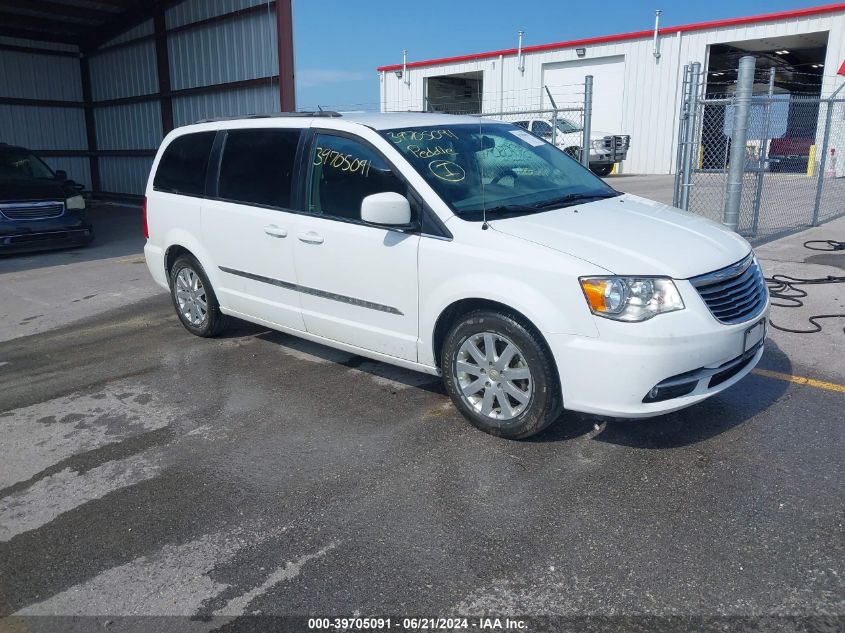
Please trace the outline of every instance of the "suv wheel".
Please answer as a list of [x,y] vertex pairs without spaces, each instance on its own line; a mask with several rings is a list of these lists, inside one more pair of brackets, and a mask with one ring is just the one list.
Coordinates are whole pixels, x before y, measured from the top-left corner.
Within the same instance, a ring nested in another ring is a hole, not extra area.
[[441,368],[446,389],[456,406],[473,425],[490,434],[511,439],[522,439],[540,432],[557,418],[562,408],[557,376],[551,357],[538,335],[510,315],[481,309],[471,313],[452,327],[445,340],[441,356]]
[[212,337],[220,334],[227,326],[227,318],[221,312],[212,287],[202,267],[194,257],[189,255],[181,255],[174,263],[170,272],[171,297],[178,316],[185,328],[193,334],[203,337]]
[[604,177],[609,175],[613,169],[614,163],[608,163],[606,164],[593,164],[589,166],[592,172],[600,177]]

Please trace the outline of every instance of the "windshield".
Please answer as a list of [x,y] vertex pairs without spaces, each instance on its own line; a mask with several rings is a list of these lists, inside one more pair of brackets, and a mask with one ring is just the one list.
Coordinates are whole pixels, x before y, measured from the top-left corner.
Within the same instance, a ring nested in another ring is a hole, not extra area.
[[562,119],[557,122],[557,127],[559,131],[565,134],[573,133],[582,131],[583,128],[574,122],[567,119]]
[[0,148],[0,180],[25,179],[54,179],[55,175],[43,161],[33,154],[18,148]]
[[395,146],[450,207],[455,214],[468,220],[480,220],[485,214],[489,218],[532,213],[620,195],[563,151],[520,128],[509,124],[480,121],[479,124],[467,124],[387,130],[380,133]]

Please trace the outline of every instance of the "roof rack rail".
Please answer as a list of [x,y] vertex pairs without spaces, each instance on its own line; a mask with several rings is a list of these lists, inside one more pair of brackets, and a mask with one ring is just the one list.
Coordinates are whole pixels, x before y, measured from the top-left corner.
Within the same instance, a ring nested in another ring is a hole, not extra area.
[[196,123],[205,123],[246,119],[274,118],[287,117],[324,117],[335,118],[343,116],[339,112],[324,110],[326,111],[308,111],[286,112],[278,112],[244,115],[221,117],[211,118],[207,118],[196,121]]

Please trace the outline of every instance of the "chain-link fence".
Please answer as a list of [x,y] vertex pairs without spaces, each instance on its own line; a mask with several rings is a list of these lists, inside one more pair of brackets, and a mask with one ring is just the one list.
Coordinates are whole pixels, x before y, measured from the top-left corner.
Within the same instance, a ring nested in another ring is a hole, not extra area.
[[482,117],[508,122],[526,129],[538,136],[556,145],[579,161],[584,145],[584,121],[585,115],[583,107],[556,108],[485,112],[481,113]]
[[[462,91],[445,93],[441,91],[437,96],[427,95],[418,103],[403,101],[395,103],[381,103],[381,111],[388,112],[423,111],[476,116],[513,123],[556,145],[578,160],[583,156],[589,157],[591,111],[592,77],[585,77],[585,83],[561,85],[544,85],[540,89],[532,88],[486,93],[474,91],[471,86]],[[627,150],[627,143],[619,142],[620,161],[623,157],[622,152]]]
[[476,116],[513,123],[552,143],[602,176],[610,174],[615,164],[625,160],[630,146],[630,135],[592,135],[592,76],[587,75],[582,83],[560,85],[549,84],[538,87],[500,91],[482,92],[480,83],[462,79],[455,83],[444,82],[448,77],[438,77],[437,92],[425,84],[422,93],[410,91],[402,99],[377,102],[318,105],[319,109],[338,111],[342,113],[379,111],[384,112],[438,112],[450,114]]
[[698,63],[687,68],[684,81],[674,203],[678,206],[722,222],[755,242],[766,241],[845,214],[845,163],[841,155],[845,150],[845,97],[790,93],[776,88],[774,70],[755,74],[753,58],[745,58],[746,71],[739,70],[735,89],[731,94],[704,92]]

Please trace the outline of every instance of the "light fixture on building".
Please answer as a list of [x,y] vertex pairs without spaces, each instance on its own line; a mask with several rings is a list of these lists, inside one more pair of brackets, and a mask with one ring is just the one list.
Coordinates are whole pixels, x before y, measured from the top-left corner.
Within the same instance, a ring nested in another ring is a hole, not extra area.
[[518,40],[517,63],[517,67],[520,72],[524,74],[525,66],[525,60],[522,48],[523,46],[523,41],[524,31],[519,29],[518,34]]
[[403,59],[402,70],[397,72],[397,78],[404,78],[404,83],[410,87],[410,78],[408,74],[407,67],[407,50],[403,50]]
[[818,69],[824,68],[824,64],[818,63],[816,64],[812,64],[811,68]]
[[576,48],[576,55],[580,58],[585,57],[586,53],[586,48],[582,47],[578,47],[580,48]]
[[655,18],[653,38],[653,55],[655,60],[659,60],[661,56],[660,50],[659,33],[660,35],[659,23],[662,10],[655,10]]
[[779,50],[775,51],[775,54],[778,55],[786,55],[790,53],[790,51],[785,49],[781,49],[783,50]]

